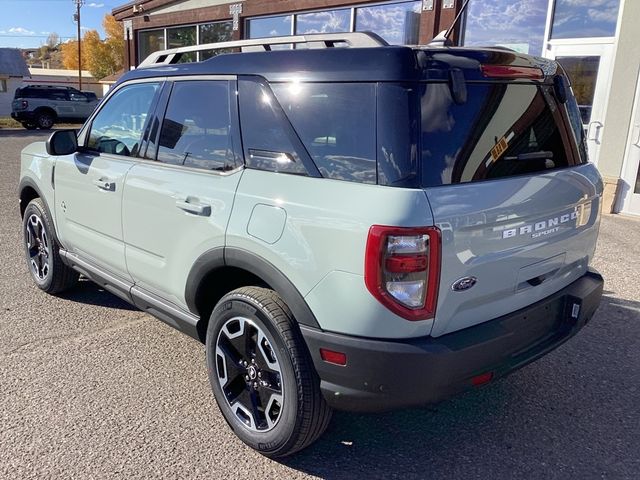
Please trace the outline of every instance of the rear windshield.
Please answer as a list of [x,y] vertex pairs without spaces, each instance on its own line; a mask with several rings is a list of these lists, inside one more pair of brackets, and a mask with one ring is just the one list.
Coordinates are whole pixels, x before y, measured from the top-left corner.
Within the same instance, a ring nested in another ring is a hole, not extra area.
[[459,104],[452,98],[449,83],[430,83],[422,85],[419,92],[421,112],[421,176],[424,187],[487,180],[562,168],[585,160],[576,149],[576,141],[582,142],[580,129],[565,128],[567,114],[564,106],[557,103],[553,95],[553,87],[527,84],[487,83],[467,84],[466,101]]

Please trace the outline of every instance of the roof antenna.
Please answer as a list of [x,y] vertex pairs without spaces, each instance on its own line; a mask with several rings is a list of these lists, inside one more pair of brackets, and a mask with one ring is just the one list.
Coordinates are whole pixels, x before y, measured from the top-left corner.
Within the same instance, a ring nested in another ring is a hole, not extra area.
[[455,18],[452,24],[448,29],[441,32],[434,38],[428,43],[428,46],[454,46],[449,37],[452,34],[454,29],[461,18],[470,0],[465,0],[465,1]]

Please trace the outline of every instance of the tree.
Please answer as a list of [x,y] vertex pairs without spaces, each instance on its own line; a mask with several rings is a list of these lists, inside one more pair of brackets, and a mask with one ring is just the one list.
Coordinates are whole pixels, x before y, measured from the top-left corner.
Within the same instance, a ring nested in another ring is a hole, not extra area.
[[[103,21],[106,36],[106,40],[101,40],[99,33],[95,30],[90,30],[85,33],[81,42],[82,52],[82,67],[90,72],[97,80],[115,73],[123,68],[124,32],[122,25],[116,21],[112,15],[106,15]],[[78,48],[77,41],[71,41],[62,45],[62,55],[65,68],[78,70]]]
[[55,32],[51,32],[48,37],[46,42],[46,46],[50,49],[52,50],[56,48],[59,44],[60,43],[60,39],[59,35]]

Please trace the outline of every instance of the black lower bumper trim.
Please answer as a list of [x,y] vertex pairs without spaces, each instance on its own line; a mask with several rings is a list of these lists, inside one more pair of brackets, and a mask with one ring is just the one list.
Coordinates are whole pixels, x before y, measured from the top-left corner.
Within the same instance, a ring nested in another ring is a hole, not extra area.
[[[398,341],[385,341],[346,336],[301,326],[302,332],[310,351],[317,371],[321,379],[321,388],[328,403],[334,408],[355,411],[378,411],[434,403],[472,387],[472,379],[481,374],[491,372],[494,379],[512,372],[550,352],[577,333],[591,318],[599,305],[603,289],[603,278],[593,270],[560,291],[523,309],[463,330],[438,337],[428,337]],[[324,362],[320,357],[320,347],[347,354],[347,366],[340,366]]]

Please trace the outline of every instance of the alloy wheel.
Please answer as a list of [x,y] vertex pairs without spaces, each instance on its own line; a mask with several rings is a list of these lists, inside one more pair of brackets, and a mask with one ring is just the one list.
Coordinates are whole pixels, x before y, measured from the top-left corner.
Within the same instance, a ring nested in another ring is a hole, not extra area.
[[281,416],[285,398],[280,363],[271,342],[260,327],[253,321],[243,317],[234,317],[225,322],[217,337],[215,354],[217,379],[227,404],[240,423],[249,430],[262,433],[274,428]]
[[44,282],[49,274],[50,268],[50,248],[49,237],[41,218],[37,214],[33,214],[27,219],[25,230],[25,238],[29,259],[29,263],[33,274],[39,282]]

